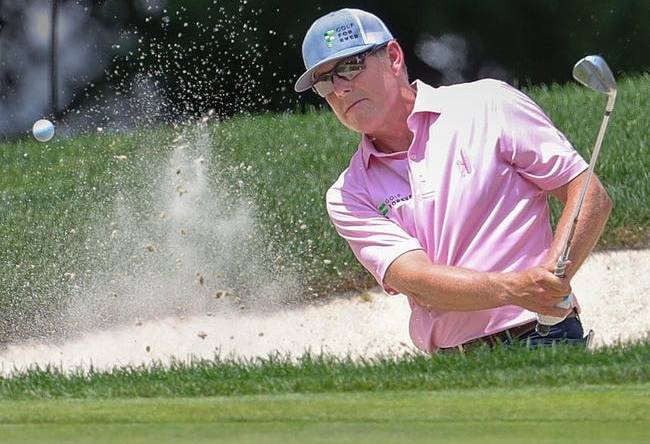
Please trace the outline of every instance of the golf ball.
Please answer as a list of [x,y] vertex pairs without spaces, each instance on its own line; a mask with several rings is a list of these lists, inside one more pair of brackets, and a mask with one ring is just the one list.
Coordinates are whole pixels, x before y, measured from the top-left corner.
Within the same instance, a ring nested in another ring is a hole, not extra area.
[[38,141],[42,142],[46,142],[52,139],[54,135],[54,125],[48,120],[44,119],[40,119],[34,123],[32,130],[33,135]]

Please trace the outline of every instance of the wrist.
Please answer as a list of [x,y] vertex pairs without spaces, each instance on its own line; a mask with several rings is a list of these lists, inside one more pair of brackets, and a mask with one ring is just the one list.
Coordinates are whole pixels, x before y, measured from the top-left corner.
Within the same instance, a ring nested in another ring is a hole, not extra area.
[[493,296],[495,306],[515,305],[514,300],[517,294],[513,291],[515,279],[515,273],[511,272],[507,272],[505,273],[488,273],[487,276],[491,290],[490,294]]

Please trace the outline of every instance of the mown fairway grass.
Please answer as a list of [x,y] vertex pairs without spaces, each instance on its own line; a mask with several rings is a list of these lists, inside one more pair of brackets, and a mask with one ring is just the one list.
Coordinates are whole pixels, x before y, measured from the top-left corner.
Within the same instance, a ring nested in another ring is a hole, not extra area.
[[264,443],[391,443],[399,442],[496,443],[546,442],[561,443],[646,443],[650,426],[650,384],[621,386],[568,386],[549,390],[536,388],[382,392],[376,393],[342,393],[269,395],[205,398],[79,400],[0,402],[0,433],[6,443],[58,442],[145,443],[243,442]]

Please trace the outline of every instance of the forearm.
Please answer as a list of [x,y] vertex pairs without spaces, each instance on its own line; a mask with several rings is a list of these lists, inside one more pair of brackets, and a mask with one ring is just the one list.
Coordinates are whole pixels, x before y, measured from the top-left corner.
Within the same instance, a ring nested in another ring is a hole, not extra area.
[[566,316],[566,310],[555,307],[570,290],[567,279],[560,279],[543,267],[536,267],[519,272],[496,273],[475,271],[458,267],[435,265],[421,249],[404,253],[390,265],[384,277],[384,283],[397,291],[410,297],[421,306],[432,309],[450,311],[473,311],[494,308],[506,305],[517,305],[532,311],[557,316]]
[[440,310],[461,311],[470,311],[494,308],[499,306],[506,305],[507,296],[506,291],[499,281],[504,278],[496,273],[478,272],[457,267],[428,264],[427,266],[413,267],[412,272],[393,277],[388,275],[387,280],[394,288],[416,300],[420,305]]
[[[612,203],[607,193],[596,176],[593,176],[580,211],[576,228],[571,243],[571,248],[569,257],[570,263],[566,270],[566,277],[572,278],[586,259],[600,237],[604,229],[611,211]],[[552,193],[566,204],[556,227],[554,240],[548,253],[546,263],[554,266],[561,254],[567,237],[571,230],[574,210],[578,204],[578,199],[586,174],[584,173],[567,185],[564,192]]]

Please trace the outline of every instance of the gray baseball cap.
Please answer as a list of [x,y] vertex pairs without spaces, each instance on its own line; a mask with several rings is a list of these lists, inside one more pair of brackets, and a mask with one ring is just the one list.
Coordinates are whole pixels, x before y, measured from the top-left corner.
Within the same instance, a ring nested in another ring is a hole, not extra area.
[[319,67],[330,62],[364,52],[380,44],[393,40],[393,36],[383,22],[376,16],[363,10],[347,8],[332,12],[316,20],[308,30],[303,41],[302,52],[304,63],[307,70],[297,81],[294,88],[296,92],[304,92],[313,86],[313,74]]

